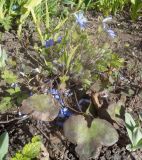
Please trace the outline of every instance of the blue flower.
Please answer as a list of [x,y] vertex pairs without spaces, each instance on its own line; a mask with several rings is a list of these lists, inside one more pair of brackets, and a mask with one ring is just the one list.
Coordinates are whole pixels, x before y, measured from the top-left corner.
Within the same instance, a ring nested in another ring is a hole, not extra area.
[[60,95],[59,91],[53,88],[49,90],[49,93],[53,95],[56,100],[60,102],[59,103],[63,106],[65,106],[63,100],[60,96]]
[[11,87],[15,89],[17,87],[19,87],[18,83],[13,83],[12,82]]
[[58,117],[62,118],[69,117],[73,114],[71,113],[73,112],[69,111],[70,110],[66,107],[62,107],[60,110],[59,115],[58,113]]
[[105,31],[109,34],[109,35],[111,38],[115,38],[116,36],[115,32],[113,30],[109,29]]
[[61,43],[62,39],[62,37],[60,35],[57,40],[58,41],[54,41],[53,39],[46,40],[45,43],[45,47],[48,48],[55,45],[57,43]]
[[57,89],[51,88],[49,91],[49,93],[53,95],[56,100],[62,105],[62,107],[59,112],[58,117],[62,118],[66,118],[70,116],[71,114],[72,116],[72,112],[66,107],[65,106],[65,105],[62,98],[60,97],[60,93]]
[[30,91],[29,96],[33,96],[33,92],[31,92]]
[[58,95],[59,93],[60,92],[56,89],[52,88],[48,91],[53,95]]
[[115,38],[116,36],[116,34],[112,29],[108,28],[107,22],[111,21],[112,19],[112,17],[110,16],[105,18],[104,18],[102,22],[103,24],[103,29],[108,33],[111,38]]
[[84,16],[82,11],[75,13],[74,15],[76,19],[76,23],[79,25],[82,30],[84,30],[86,26],[87,20]]
[[59,36],[56,42],[59,43],[61,43],[62,39],[62,38],[63,37]]
[[52,39],[50,39],[45,42],[45,47],[48,48],[54,45],[54,40]]

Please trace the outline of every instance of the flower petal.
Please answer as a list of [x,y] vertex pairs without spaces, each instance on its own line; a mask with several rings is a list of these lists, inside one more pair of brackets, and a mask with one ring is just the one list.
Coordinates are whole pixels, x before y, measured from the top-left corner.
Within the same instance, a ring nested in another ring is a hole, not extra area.
[[48,48],[54,45],[54,40],[52,39],[50,39],[45,42],[45,47]]

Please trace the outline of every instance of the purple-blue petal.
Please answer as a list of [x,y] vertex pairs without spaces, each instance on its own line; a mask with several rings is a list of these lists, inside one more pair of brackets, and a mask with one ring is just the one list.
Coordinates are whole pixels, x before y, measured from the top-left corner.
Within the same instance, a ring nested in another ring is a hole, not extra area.
[[45,42],[45,47],[48,48],[54,45],[54,40],[52,39],[50,39]]
[[72,115],[72,112],[66,107],[62,107],[64,108],[61,108],[59,113],[58,116],[58,117],[63,118],[64,118],[68,117]]
[[33,92],[31,92],[30,91],[29,96],[33,96]]
[[79,11],[81,12],[78,12],[74,14],[76,19],[76,23],[80,26],[81,29],[85,29],[87,21],[88,20],[84,17],[83,12]]
[[56,89],[53,88],[49,90],[49,93],[53,95],[56,100],[60,103],[62,107],[59,112],[58,117],[62,118],[66,118],[70,116],[71,114],[72,116],[72,112],[66,107],[65,106],[64,102],[60,95],[60,92]]
[[107,32],[111,38],[115,38],[116,36],[115,32],[113,30],[109,29],[108,28]]
[[62,37],[60,35],[57,40],[57,43],[61,43],[62,39]]

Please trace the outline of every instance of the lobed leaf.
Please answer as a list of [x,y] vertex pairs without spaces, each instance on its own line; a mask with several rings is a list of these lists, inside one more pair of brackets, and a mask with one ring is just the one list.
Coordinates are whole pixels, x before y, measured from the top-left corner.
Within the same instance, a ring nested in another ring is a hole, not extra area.
[[6,112],[10,107],[11,109],[11,97],[3,97],[1,101],[0,102],[0,112],[2,113]]
[[101,120],[103,119],[96,118],[93,120],[90,128],[87,127],[87,123],[84,117],[80,115],[73,115],[65,122],[64,127],[64,133],[70,142],[78,144],[77,145],[76,152],[77,152],[81,160],[86,159],[90,157],[95,158],[96,155],[99,148],[103,145],[107,146],[111,146],[112,145],[118,141],[118,134],[117,132],[111,124],[105,120]]
[[12,71],[8,70],[4,70],[3,75],[2,73],[2,78],[7,82],[5,83],[11,84],[17,82],[17,77]]
[[12,159],[13,160],[28,160],[35,159],[38,155],[39,157],[39,155],[41,151],[42,144],[41,139],[39,136],[35,136],[31,139],[33,140],[27,144],[23,147],[22,151],[18,151]]
[[30,97],[25,100],[23,100],[22,104],[21,109],[20,109],[22,113],[27,114],[31,114],[33,118],[44,121],[51,121],[55,119],[58,115],[60,109],[60,105],[58,101],[57,100],[53,98],[53,96],[49,94],[50,95],[45,95],[41,94],[39,95],[35,95]]

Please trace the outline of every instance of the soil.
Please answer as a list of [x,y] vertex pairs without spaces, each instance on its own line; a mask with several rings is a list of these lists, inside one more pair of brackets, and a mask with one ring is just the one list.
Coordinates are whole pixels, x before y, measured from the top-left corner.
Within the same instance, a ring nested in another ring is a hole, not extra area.
[[[7,130],[10,137],[10,141],[8,159],[11,157],[27,143],[29,142],[34,135],[41,135],[43,142],[49,153],[51,160],[77,160],[79,159],[75,151],[75,145],[68,142],[66,138],[64,137],[62,127],[60,127],[54,122],[50,123],[33,120],[29,118],[24,120],[19,118],[16,111],[18,109],[14,109],[6,113],[0,115],[0,132]],[[125,80],[124,84],[121,87],[122,92],[127,85],[127,89],[131,89],[133,92],[132,96],[127,97],[126,106],[126,110],[130,113],[137,118],[138,114],[142,112],[142,101],[141,97],[142,83],[141,76],[139,72],[142,67],[142,21],[137,22],[134,23],[126,18],[122,18],[124,17],[119,15],[114,18],[114,21],[109,25],[117,34],[118,39],[117,43],[113,42],[112,45],[112,49],[118,54],[125,58],[127,62],[134,63],[133,69],[129,68],[127,63],[125,67],[122,70],[122,75]],[[3,33],[1,40],[1,44],[6,50],[9,55],[12,59],[16,60],[16,66],[12,68],[15,73],[20,76],[21,71],[27,72],[38,67],[42,64],[42,60],[40,56],[34,51],[33,45],[37,40],[37,36],[34,30],[29,30],[30,32],[27,31],[30,27],[24,30],[21,40],[18,39],[14,30],[7,32]],[[142,151],[130,152],[126,150],[126,145],[130,143],[129,139],[127,135],[125,127],[121,127],[118,129],[119,137],[119,141],[114,145],[110,147],[103,147],[100,151],[98,158],[94,159],[96,160],[142,160]],[[90,18],[90,22],[89,26],[91,31],[95,33],[95,29],[97,28],[97,17]],[[40,84],[36,81],[32,83],[32,87],[41,90]],[[24,92],[30,92],[30,89],[28,87],[24,88]],[[108,37],[107,41],[111,41]],[[129,80],[129,86],[127,83]],[[101,40],[104,41],[104,39]]]

